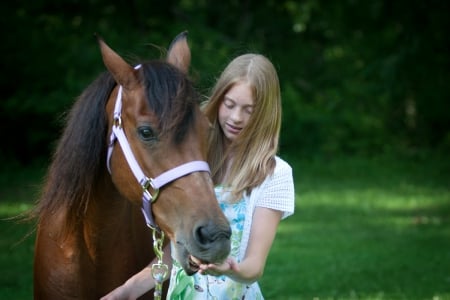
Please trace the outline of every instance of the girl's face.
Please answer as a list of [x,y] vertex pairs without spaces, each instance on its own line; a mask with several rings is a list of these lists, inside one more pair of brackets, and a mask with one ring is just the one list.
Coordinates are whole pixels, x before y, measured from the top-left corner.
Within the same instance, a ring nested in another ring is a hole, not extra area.
[[251,87],[247,82],[238,82],[232,86],[224,96],[220,105],[218,113],[218,120],[224,134],[228,141],[231,141],[235,140],[242,130],[248,124],[250,117],[253,112],[255,103]]

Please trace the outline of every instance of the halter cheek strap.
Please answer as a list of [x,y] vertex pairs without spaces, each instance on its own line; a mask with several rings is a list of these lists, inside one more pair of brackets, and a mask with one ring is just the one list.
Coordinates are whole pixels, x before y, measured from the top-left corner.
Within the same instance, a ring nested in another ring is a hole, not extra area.
[[[209,165],[204,161],[192,161],[187,163],[186,163],[169,170],[161,174],[154,179],[145,177],[144,182],[140,181],[140,183],[143,188],[143,196],[142,211],[146,220],[148,226],[154,229],[155,224],[151,210],[151,203],[155,201],[159,194],[159,189],[165,185],[175,180],[194,172],[202,171],[206,172],[210,172]],[[150,186],[154,191],[153,195],[148,191]]]
[[[114,145],[116,140],[118,141],[131,170],[137,180],[143,189],[142,204],[141,209],[145,218],[147,225],[151,228],[155,229],[157,226],[154,221],[151,207],[151,203],[156,201],[159,194],[159,189],[173,181],[194,172],[204,171],[205,172],[210,172],[209,165],[204,161],[193,161],[180,165],[161,174],[155,178],[148,178],[141,169],[131,149],[122,126],[121,112],[122,106],[122,86],[119,86],[119,89],[115,105],[114,114],[114,120],[110,137],[110,141],[107,154],[107,168],[111,174],[110,161]],[[150,189],[154,190],[152,195]]]

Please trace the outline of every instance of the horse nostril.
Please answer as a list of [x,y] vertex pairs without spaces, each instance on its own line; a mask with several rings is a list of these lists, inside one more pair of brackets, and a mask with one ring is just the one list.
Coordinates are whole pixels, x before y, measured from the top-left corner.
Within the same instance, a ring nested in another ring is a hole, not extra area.
[[210,222],[208,224],[204,225],[198,226],[195,231],[195,236],[197,240],[200,244],[205,246],[210,244],[218,240],[222,239],[229,240],[231,236],[231,230],[229,226],[225,229],[217,226],[217,225]]

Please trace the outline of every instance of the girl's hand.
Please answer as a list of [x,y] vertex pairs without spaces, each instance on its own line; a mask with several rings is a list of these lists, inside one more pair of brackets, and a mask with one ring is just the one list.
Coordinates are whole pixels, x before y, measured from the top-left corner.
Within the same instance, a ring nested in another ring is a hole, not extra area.
[[227,275],[239,274],[239,267],[237,262],[234,258],[230,257],[228,257],[223,263],[217,264],[199,264],[199,273],[203,275],[210,275],[214,276]]

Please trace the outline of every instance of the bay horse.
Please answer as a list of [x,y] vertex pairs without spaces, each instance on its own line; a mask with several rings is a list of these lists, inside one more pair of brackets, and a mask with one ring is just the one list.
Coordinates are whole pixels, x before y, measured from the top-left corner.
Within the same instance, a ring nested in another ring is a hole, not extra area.
[[[178,35],[170,45],[165,58],[145,61],[134,68],[108,46],[101,37],[97,37],[103,61],[107,70],[88,86],[76,100],[68,115],[66,124],[56,148],[46,176],[41,196],[36,205],[34,212],[37,222],[34,261],[34,299],[97,299],[111,291],[150,263],[154,257],[152,234],[148,227],[165,233],[174,245],[175,254],[188,274],[193,275],[197,269],[190,259],[192,255],[208,263],[224,260],[230,251],[230,227],[216,200],[208,165],[205,161],[209,124],[199,107],[199,96],[188,77],[191,55],[185,32]],[[150,291],[143,298],[152,299],[153,295]]]

